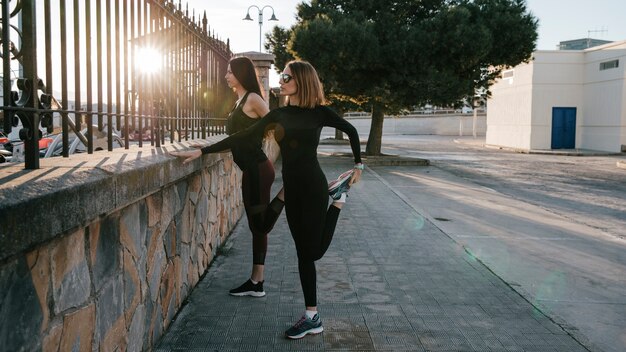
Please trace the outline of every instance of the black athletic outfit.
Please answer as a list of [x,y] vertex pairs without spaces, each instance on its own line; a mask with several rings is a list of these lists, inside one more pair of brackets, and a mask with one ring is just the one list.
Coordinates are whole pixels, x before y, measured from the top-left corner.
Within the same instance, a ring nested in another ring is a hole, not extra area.
[[273,129],[275,138],[281,148],[282,162],[282,171],[285,194],[285,210],[289,226],[298,254],[300,278],[306,306],[316,306],[316,274],[314,262],[322,257],[330,245],[340,210],[334,206],[328,207],[328,183],[317,159],[317,149],[322,128],[326,126],[341,130],[348,135],[356,164],[361,162],[359,137],[355,128],[329,108],[322,106],[318,106],[312,109],[293,106],[288,106],[273,110],[250,128],[230,136],[216,144],[202,148],[202,153],[212,153],[239,147],[260,141],[267,130]]
[[[283,203],[276,198],[270,204],[270,196],[271,186],[275,178],[274,167],[262,149],[262,138],[253,142],[234,145],[230,148],[235,162],[243,172],[242,179],[242,194],[244,206],[250,229],[253,235],[253,264],[264,265],[268,242],[268,234],[273,227],[283,207]],[[251,118],[242,110],[247,100],[249,93],[248,91],[229,114],[226,126],[226,134],[233,134],[243,130],[255,124],[259,119]]]

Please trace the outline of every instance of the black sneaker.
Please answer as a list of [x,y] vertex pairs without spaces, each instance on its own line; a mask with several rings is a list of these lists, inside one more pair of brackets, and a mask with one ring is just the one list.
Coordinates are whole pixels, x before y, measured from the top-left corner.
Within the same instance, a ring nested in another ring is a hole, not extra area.
[[343,193],[347,193],[350,188],[349,183],[354,172],[354,168],[350,170],[343,173],[335,180],[330,182],[328,186],[329,186],[329,194],[332,199],[336,200],[340,199]]
[[303,337],[308,334],[318,334],[324,331],[319,314],[315,315],[312,319],[307,317],[305,313],[301,319],[285,332],[285,336],[290,339],[299,339]]
[[266,296],[263,287],[263,281],[261,281],[256,284],[254,284],[249,278],[245,283],[240,286],[229,291],[230,295],[237,296],[244,296],[261,297]]

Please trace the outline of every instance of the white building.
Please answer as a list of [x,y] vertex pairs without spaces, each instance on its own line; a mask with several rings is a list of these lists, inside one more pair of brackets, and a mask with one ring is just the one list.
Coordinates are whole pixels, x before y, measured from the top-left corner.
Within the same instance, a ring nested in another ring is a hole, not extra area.
[[613,152],[626,151],[626,53],[626,41],[619,41],[583,50],[561,51],[536,51],[533,55],[533,60],[526,64],[522,64],[503,72],[502,77],[491,88],[492,96],[488,102],[486,144],[524,150],[583,149]]

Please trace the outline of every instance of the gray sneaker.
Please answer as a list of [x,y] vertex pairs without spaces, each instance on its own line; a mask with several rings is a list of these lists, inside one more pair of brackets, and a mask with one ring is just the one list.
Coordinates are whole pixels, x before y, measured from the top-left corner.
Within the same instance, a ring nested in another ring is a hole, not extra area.
[[285,332],[285,336],[290,339],[299,339],[303,337],[308,334],[319,334],[324,330],[318,313],[312,319],[307,317],[305,313],[301,319]]

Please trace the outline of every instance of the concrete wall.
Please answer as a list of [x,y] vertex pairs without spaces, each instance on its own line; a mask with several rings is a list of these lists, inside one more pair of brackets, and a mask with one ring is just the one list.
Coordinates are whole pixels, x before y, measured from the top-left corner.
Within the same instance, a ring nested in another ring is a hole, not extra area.
[[[617,152],[621,152],[622,146],[626,146],[626,68],[626,43],[612,45],[605,45],[603,50],[590,50],[586,52],[587,59],[584,68],[585,83],[584,88],[584,108],[583,119],[579,122],[580,132],[577,137],[580,141],[580,148]],[[599,67],[601,62],[606,62],[612,60],[619,60],[619,67],[601,71]]]
[[525,149],[529,149],[532,128],[531,109],[533,96],[532,87],[532,80],[533,62],[518,66],[509,73],[512,77],[498,81],[491,89],[492,93],[492,97],[488,103],[486,137],[486,144]]
[[533,60],[526,64],[519,65],[512,69],[513,77],[499,80],[492,88],[492,94],[487,115],[487,125],[486,144],[527,150],[532,149],[551,149],[552,107],[577,107],[577,118],[582,113],[583,53],[576,51],[561,52],[549,51],[539,51],[534,53]]
[[244,212],[240,190],[241,171],[234,165],[230,154],[210,155],[187,166],[165,154],[163,149],[133,148],[129,151],[122,150],[63,158],[44,159],[40,170],[23,170],[21,165],[1,164],[2,183],[0,187],[0,213],[3,219],[0,235],[0,349],[8,351],[77,351],[148,350],[160,337],[189,293],[215,256],[218,248]]
[[[584,74],[583,76],[584,54],[580,51],[539,51],[534,54],[532,87],[531,130],[530,149],[551,149],[552,135],[552,108],[557,107],[575,107],[577,112],[576,120],[577,134],[581,131],[578,127],[584,115],[583,92]],[[576,137],[576,146],[580,148],[579,143],[580,139]]]
[[[458,136],[461,130],[465,136],[471,136],[473,129],[473,119],[472,115],[441,115],[443,116],[421,117],[395,117],[389,116],[385,117],[383,127],[383,135],[388,134],[415,135],[447,135]],[[362,138],[368,138],[371,127],[371,118],[369,117],[347,117],[346,119],[353,124]],[[484,136],[486,127],[485,118],[485,114],[478,114],[476,122],[476,130],[478,136]],[[331,128],[324,128],[321,134],[327,137],[335,135],[335,130]]]

